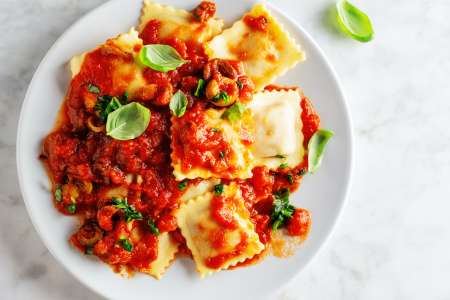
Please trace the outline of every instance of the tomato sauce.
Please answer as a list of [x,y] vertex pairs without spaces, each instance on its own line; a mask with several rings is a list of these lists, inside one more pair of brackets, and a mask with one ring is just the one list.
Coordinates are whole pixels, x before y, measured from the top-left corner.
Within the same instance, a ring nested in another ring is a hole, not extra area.
[[[105,125],[95,110],[98,96],[111,96],[122,97],[133,77],[124,76],[118,81],[114,74],[120,65],[133,63],[133,58],[110,43],[100,47],[86,55],[80,73],[73,78],[64,102],[58,126],[45,138],[41,155],[53,184],[54,205],[62,214],[78,216],[82,222],[81,228],[70,237],[70,242],[83,253],[91,253],[111,265],[140,270],[146,269],[158,257],[158,238],[146,222],[151,219],[160,233],[169,232],[171,237],[180,243],[180,253],[191,254],[172,214],[179,206],[179,199],[183,192],[174,177],[171,165],[171,152],[180,159],[182,170],[186,172],[194,168],[205,168],[228,179],[236,170],[232,162],[232,150],[218,129],[209,127],[205,121],[204,112],[208,107],[207,103],[192,95],[208,61],[203,46],[193,41],[185,42],[175,37],[159,38],[160,21],[151,20],[140,34],[145,44],[161,43],[171,45],[189,62],[176,70],[164,73],[146,69],[144,76],[148,89],[137,92],[130,100],[139,102],[151,110],[150,124],[143,134],[134,140],[122,141],[113,139],[102,132],[91,131],[87,124],[89,120],[96,124]],[[271,237],[270,215],[273,201],[272,194],[282,188],[297,189],[307,166],[307,159],[297,168],[273,172],[264,167],[254,168],[252,178],[245,180],[235,180],[239,185],[252,221],[262,243],[269,244]],[[238,224],[233,215],[233,202],[221,196],[215,196],[211,202],[213,218],[226,230],[236,229]],[[318,127],[321,121],[307,98],[301,100],[304,142],[305,146]],[[188,104],[185,115],[172,124],[168,105],[171,95],[179,89],[187,92]],[[204,261],[208,267],[216,269],[232,258],[240,255],[248,245],[248,236],[242,232],[240,241],[233,251],[210,257]],[[304,210],[296,210],[287,228],[290,235],[306,235],[310,225],[310,215]],[[125,212],[112,204],[112,197],[108,193],[112,190],[117,192],[116,198],[124,198],[141,216],[131,222],[126,222]],[[238,73],[240,100],[245,102],[252,98],[253,84],[241,69]],[[193,11],[198,22],[205,22],[215,14],[215,3],[204,1]],[[254,18],[246,15],[245,23],[256,30],[265,31],[268,21],[263,17]],[[220,249],[224,246],[224,231],[219,230],[210,237],[213,248]],[[88,89],[92,85],[98,87],[100,94],[94,94]],[[230,62],[236,70],[240,68],[238,63]],[[141,51],[138,46],[134,51]]]

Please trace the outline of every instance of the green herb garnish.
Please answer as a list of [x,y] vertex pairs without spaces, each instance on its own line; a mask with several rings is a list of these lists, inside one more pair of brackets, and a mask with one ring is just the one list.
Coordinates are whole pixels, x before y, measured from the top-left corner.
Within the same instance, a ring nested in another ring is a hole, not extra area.
[[74,214],[76,210],[76,204],[74,203],[67,205],[66,208],[69,213]]
[[219,155],[222,160],[225,156],[225,153],[222,151],[221,152],[220,150]]
[[284,169],[288,167],[288,163],[283,163],[281,164],[280,164],[279,168],[282,169]]
[[140,51],[139,56],[139,61],[144,65],[154,70],[162,72],[166,72],[177,69],[180,66],[187,63],[173,47],[167,45],[159,44],[153,44],[144,46]]
[[198,83],[197,84],[196,91],[195,89],[194,96],[197,97],[201,97],[204,93],[204,89],[206,85],[206,81],[203,79],[199,79]]
[[224,185],[222,184],[218,184],[214,186],[214,192],[216,196],[220,196],[223,193],[224,189]]
[[153,234],[157,236],[161,233],[160,232],[158,228],[153,220],[149,218],[147,222],[148,226],[149,226],[150,230],[152,233]]
[[180,117],[184,115],[186,111],[187,104],[188,102],[185,94],[180,90],[179,89],[172,97],[169,104],[169,107],[172,112],[175,116]]
[[367,15],[352,4],[346,0],[339,0],[336,5],[337,11],[337,16],[338,22],[343,31],[352,38],[361,42],[367,42],[373,39],[374,33],[370,19]]
[[137,211],[133,205],[129,205],[126,198],[122,199],[118,198],[114,198],[113,197],[112,202],[115,207],[119,209],[122,209],[124,213],[125,219],[127,223],[133,220],[141,220],[144,218],[143,217],[141,213]]
[[321,129],[319,129],[311,138],[308,144],[308,172],[313,173],[320,167],[322,160],[323,156],[325,147],[329,140],[334,134],[332,131]]
[[133,246],[129,240],[125,238],[123,238],[119,240],[121,245],[123,249],[129,252],[131,252],[133,250]]
[[60,186],[57,186],[54,193],[55,199],[57,202],[61,202],[62,200],[62,190]]
[[188,181],[187,179],[184,180],[178,183],[178,189],[182,191],[183,190],[187,187]]
[[98,97],[97,102],[94,108],[95,110],[99,112],[99,116],[102,121],[106,121],[107,118],[110,113],[116,110],[122,106],[121,102],[120,101],[117,97],[107,96],[109,95],[106,95]]
[[293,176],[291,174],[287,174],[286,177],[289,183],[289,184],[293,184],[294,182]]
[[287,221],[291,218],[295,211],[295,207],[289,203],[289,189],[282,189],[275,193],[274,194],[274,199],[272,212],[271,217],[272,230],[276,230],[285,225]]
[[243,114],[245,110],[245,106],[241,103],[239,102],[237,102],[230,107],[222,114],[222,118],[227,119],[231,122],[234,122],[239,120],[242,118],[242,114]]
[[122,97],[122,99],[124,103],[128,102],[129,98],[129,92],[127,91],[125,91]]
[[95,94],[99,94],[100,93],[100,89],[96,86],[92,84],[88,84],[88,88],[87,86],[88,91]]
[[221,91],[216,95],[212,98],[212,99],[213,102],[217,102],[221,100],[223,100],[223,104],[226,104],[230,102],[230,98],[228,94],[226,92],[222,91]]
[[236,81],[236,82],[239,89],[241,90],[243,87],[243,83],[239,80]]
[[136,102],[132,102],[119,108],[111,113],[108,114],[106,126],[106,133],[115,139],[120,140],[130,140],[135,138],[139,136],[144,133],[150,121],[150,117],[151,113],[149,109],[142,105]]

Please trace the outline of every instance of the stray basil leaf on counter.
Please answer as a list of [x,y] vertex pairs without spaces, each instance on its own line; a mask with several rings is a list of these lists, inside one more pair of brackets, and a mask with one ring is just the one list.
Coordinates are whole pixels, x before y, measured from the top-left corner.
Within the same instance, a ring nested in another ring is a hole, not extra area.
[[88,88],[87,86],[89,92],[96,94],[99,94],[100,93],[100,89],[96,86],[92,84],[88,84]]
[[150,229],[151,233],[157,236],[161,233],[160,232],[158,228],[152,219],[148,219],[147,223]]
[[142,220],[143,218],[142,214],[136,210],[134,206],[128,204],[127,199],[114,198],[113,197],[112,202],[115,207],[119,209],[122,209],[124,213],[125,219],[127,223],[133,220]]
[[119,240],[123,249],[129,252],[131,252],[133,250],[133,246],[129,240],[125,238],[123,238]]
[[76,204],[73,203],[68,205],[67,204],[66,208],[69,213],[74,214],[76,210]]
[[130,140],[140,136],[140,135],[144,133],[150,121],[151,114],[150,110],[146,107],[136,102],[133,102],[126,105],[120,107],[114,111],[108,114],[107,118],[106,129],[107,134],[115,139],[120,140]]
[[245,106],[241,103],[239,102],[237,102],[230,107],[222,114],[222,118],[226,118],[227,119],[231,122],[234,122],[239,120],[242,118],[242,114],[243,114],[245,110]]
[[224,189],[224,185],[222,184],[218,184],[214,186],[214,192],[216,196],[220,196],[223,193]]
[[367,15],[352,4],[346,0],[339,0],[336,5],[338,22],[342,30],[348,35],[354,39],[363,42],[368,42],[373,39],[374,33],[370,19]]
[[144,65],[154,70],[162,72],[167,72],[176,69],[189,61],[184,60],[176,50],[176,49],[170,46],[161,44],[152,44],[144,46],[140,51],[139,56],[139,61]]
[[172,112],[175,116],[180,117],[184,115],[186,111],[187,104],[188,102],[185,94],[180,90],[179,89],[172,97],[169,104],[169,107]]
[[319,129],[311,138],[308,144],[308,171],[313,174],[320,167],[322,160],[324,152],[325,147],[330,138],[335,134],[331,131],[322,129]]
[[194,96],[196,97],[200,97],[204,94],[204,90],[206,85],[206,81],[203,79],[199,79],[198,83],[197,84],[196,91],[195,89]]
[[274,199],[272,212],[271,217],[272,230],[276,230],[285,225],[288,220],[294,215],[295,207],[289,203],[289,189],[282,189],[274,193]]

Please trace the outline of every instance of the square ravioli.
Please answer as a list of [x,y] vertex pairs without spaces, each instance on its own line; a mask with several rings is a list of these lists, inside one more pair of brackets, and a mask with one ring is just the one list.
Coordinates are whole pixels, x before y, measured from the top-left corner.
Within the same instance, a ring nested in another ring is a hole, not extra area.
[[140,20],[139,31],[143,33],[150,21],[155,20],[159,23],[157,25],[159,36],[159,38],[177,37],[179,39],[186,42],[193,40],[201,43],[209,40],[214,36],[221,32],[223,25],[223,20],[212,17],[204,23],[196,21],[191,12],[181,9],[177,9],[171,6],[158,4],[147,0],[145,0]]
[[234,122],[230,122],[222,117],[225,109],[219,109],[207,108],[205,103],[197,101],[181,118],[172,117],[171,138],[171,145],[172,151],[171,158],[175,176],[177,180],[200,178],[219,178],[230,179],[239,178],[244,179],[252,176],[253,160],[251,149],[253,138],[251,134],[253,123],[249,109],[244,112],[242,118]]
[[262,4],[257,4],[252,9],[245,17],[234,23],[232,27],[223,31],[222,33],[211,40],[207,46],[207,54],[212,58],[217,58],[239,60],[243,62],[246,74],[251,78],[254,83],[257,90],[261,90],[299,62],[305,60],[305,54],[290,36]]
[[228,268],[253,257],[263,251],[264,245],[260,242],[259,237],[255,230],[254,224],[250,220],[250,213],[245,207],[239,187],[233,183],[227,186],[220,185],[223,189],[221,194],[210,192],[193,199],[186,204],[182,205],[176,214],[177,221],[182,234],[186,240],[187,246],[191,251],[198,271],[202,277],[221,270]]
[[148,269],[141,269],[140,271],[148,274],[152,276],[157,279],[160,279],[175,257],[175,255],[178,251],[178,243],[171,238],[169,233],[165,232],[158,236],[158,255],[156,259],[150,265]]
[[260,92],[254,95],[253,100],[248,104],[248,108],[252,111],[253,121],[259,125],[254,128],[254,135],[255,139],[252,150],[256,166],[266,166],[272,170],[278,169],[282,164],[287,167],[294,168],[302,162],[305,152],[303,145],[302,121],[301,116],[302,111],[301,106],[301,102],[302,98],[299,90],[274,90]]

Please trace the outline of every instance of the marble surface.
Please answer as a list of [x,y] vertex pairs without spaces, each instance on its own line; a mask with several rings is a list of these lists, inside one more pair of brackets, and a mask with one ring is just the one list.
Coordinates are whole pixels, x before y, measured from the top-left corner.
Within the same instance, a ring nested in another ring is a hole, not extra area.
[[[450,127],[447,123],[450,113],[450,24],[448,20],[450,0],[381,0],[375,1],[353,0],[356,4],[368,12],[372,19],[376,30],[376,39],[369,44],[361,44],[342,36],[328,24],[326,13],[333,0],[271,0],[277,5],[283,8],[311,33],[334,65],[345,89],[354,123],[355,145],[355,165],[353,183],[348,204],[332,238],[312,263],[286,289],[280,299],[386,299],[450,299],[450,138]],[[21,198],[16,177],[15,154],[15,135],[20,107],[28,84],[39,62],[56,39],[68,26],[86,12],[105,1],[99,0],[0,0],[0,266],[0,287],[2,299],[102,299],[79,283],[58,264],[45,248],[31,225]]]

